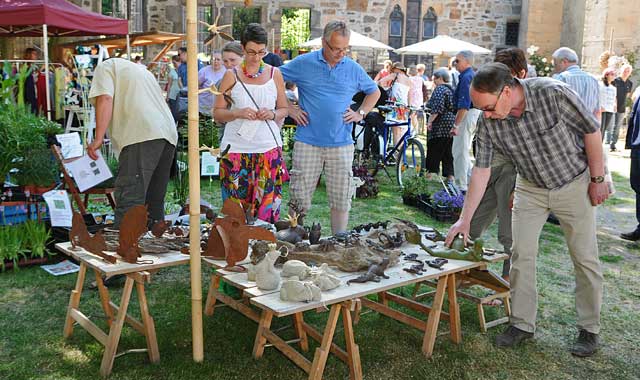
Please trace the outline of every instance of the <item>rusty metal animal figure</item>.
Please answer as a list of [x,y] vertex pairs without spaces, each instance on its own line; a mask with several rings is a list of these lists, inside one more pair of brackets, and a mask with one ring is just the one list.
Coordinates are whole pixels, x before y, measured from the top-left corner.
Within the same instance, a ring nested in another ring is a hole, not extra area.
[[79,212],[74,212],[72,219],[72,227],[69,234],[69,239],[73,248],[80,247],[84,248],[87,251],[98,256],[111,263],[116,263],[116,257],[105,253],[104,252],[107,248],[106,242],[100,230],[93,237],[89,232],[82,216]]
[[380,282],[382,278],[387,279],[389,278],[384,272],[389,265],[389,258],[384,258],[380,264],[374,264],[370,266],[366,273],[356,278],[347,281],[347,285],[350,285],[352,283],[363,283],[372,281],[375,282]]
[[138,205],[130,208],[125,214],[120,224],[119,237],[119,245],[117,252],[123,259],[125,261],[129,263],[136,263],[138,258],[141,257],[140,249],[138,243],[142,235],[148,231],[147,226],[147,207],[143,205]]

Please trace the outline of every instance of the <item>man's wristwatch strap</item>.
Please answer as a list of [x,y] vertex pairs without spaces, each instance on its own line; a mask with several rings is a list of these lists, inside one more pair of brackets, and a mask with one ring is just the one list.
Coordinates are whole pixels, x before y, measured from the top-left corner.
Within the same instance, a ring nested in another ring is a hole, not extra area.
[[592,183],[600,183],[604,182],[604,176],[592,176],[590,179]]

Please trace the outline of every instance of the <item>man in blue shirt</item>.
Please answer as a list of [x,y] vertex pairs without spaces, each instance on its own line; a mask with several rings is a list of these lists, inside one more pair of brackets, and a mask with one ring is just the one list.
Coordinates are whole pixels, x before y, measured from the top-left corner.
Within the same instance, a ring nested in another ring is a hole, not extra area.
[[[361,121],[374,106],[380,95],[377,85],[357,63],[348,58],[350,30],[344,22],[335,20],[328,23],[324,28],[322,40],[322,49],[298,57],[280,68],[285,80],[297,84],[299,96],[299,108],[290,108],[289,116],[297,122],[296,140],[293,153],[293,167],[290,172],[291,179],[290,190],[290,204],[296,204],[304,211],[309,211],[314,190],[323,169],[325,174],[326,187],[331,211],[332,233],[346,231],[351,203],[351,187],[353,154],[352,123]],[[350,108],[352,97],[362,90],[366,95],[359,109],[355,112]]]
[[[178,68],[178,75],[181,82],[181,87],[187,87],[187,48],[181,47],[179,50],[179,54],[180,60],[182,64]],[[204,67],[199,58],[197,61],[198,71]]]
[[474,57],[473,52],[465,50],[458,53],[455,60],[456,68],[459,73],[458,83],[454,93],[454,104],[457,109],[456,118],[451,133],[453,137],[452,152],[454,163],[454,176],[461,190],[466,193],[468,187],[468,178],[471,168],[470,152],[472,138],[476,127],[476,123],[480,114],[479,110],[473,108],[470,95],[470,88],[471,82],[474,76],[474,72],[472,68]]

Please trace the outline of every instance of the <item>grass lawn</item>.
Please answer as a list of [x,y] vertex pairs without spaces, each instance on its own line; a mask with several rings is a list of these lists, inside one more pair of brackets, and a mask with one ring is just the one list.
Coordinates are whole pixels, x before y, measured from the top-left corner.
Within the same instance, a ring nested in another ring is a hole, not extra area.
[[[596,356],[586,359],[573,358],[566,350],[575,336],[574,280],[571,262],[559,227],[547,224],[542,233],[537,271],[539,298],[537,338],[517,349],[497,349],[493,344],[495,336],[503,327],[491,328],[487,334],[480,334],[475,305],[461,299],[463,343],[455,346],[444,336],[437,339],[433,358],[425,359],[421,353],[422,333],[371,311],[364,313],[355,329],[365,379],[640,379],[640,257],[638,244],[624,242],[613,235],[617,225],[629,225],[634,216],[634,196],[624,175],[616,175],[617,197],[599,209],[599,241],[604,270],[605,288],[602,316],[602,349]],[[262,360],[254,360],[251,355],[257,325],[227,307],[217,308],[213,317],[204,317],[205,361],[200,364],[193,363],[191,353],[189,266],[165,269],[154,276],[146,291],[154,320],[160,349],[161,363],[148,364],[146,354],[130,354],[116,359],[111,379],[153,380],[203,379],[306,379],[305,373],[273,348],[268,348]],[[68,299],[75,282],[75,275],[52,277],[38,267],[0,273],[0,380],[42,379],[98,379],[103,348],[87,332],[77,327],[70,340],[63,340],[62,331]],[[354,201],[350,225],[399,217],[446,230],[447,226],[433,221],[420,211],[403,206],[398,188],[380,175],[381,191],[377,199]],[[92,278],[88,275],[80,307],[104,327],[98,292],[87,288]],[[306,221],[321,221],[325,234],[329,229],[326,194],[323,187],[316,192],[314,206]],[[342,362],[330,356],[324,379],[348,379],[348,369]],[[144,338],[129,328],[125,328],[120,343],[120,350],[145,346]],[[219,206],[218,183],[203,182],[203,198]],[[323,326],[328,313],[308,312],[305,318],[316,326]],[[288,327],[285,333],[293,336],[290,318],[274,319],[274,327]],[[487,235],[488,245],[498,248],[494,225]],[[138,304],[134,295],[129,310],[137,316]],[[499,311],[488,307],[487,318],[495,318]],[[203,277],[204,296],[210,280],[208,274]],[[118,302],[120,287],[116,287],[110,295]],[[308,357],[312,359],[313,343]],[[441,332],[448,328],[444,322]]]

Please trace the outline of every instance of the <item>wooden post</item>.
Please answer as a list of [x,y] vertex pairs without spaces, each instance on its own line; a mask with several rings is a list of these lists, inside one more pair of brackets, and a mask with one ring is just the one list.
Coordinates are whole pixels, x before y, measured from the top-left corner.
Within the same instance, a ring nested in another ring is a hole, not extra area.
[[[187,0],[186,14],[187,32],[187,48],[188,120],[188,149],[189,183],[189,198],[192,206],[200,204],[200,166],[199,162],[198,97],[197,34],[197,0]],[[203,337],[202,314],[203,310],[202,302],[201,265],[200,238],[200,207],[190,207],[190,262],[191,284],[192,318],[192,348],[194,361],[203,362]]]

